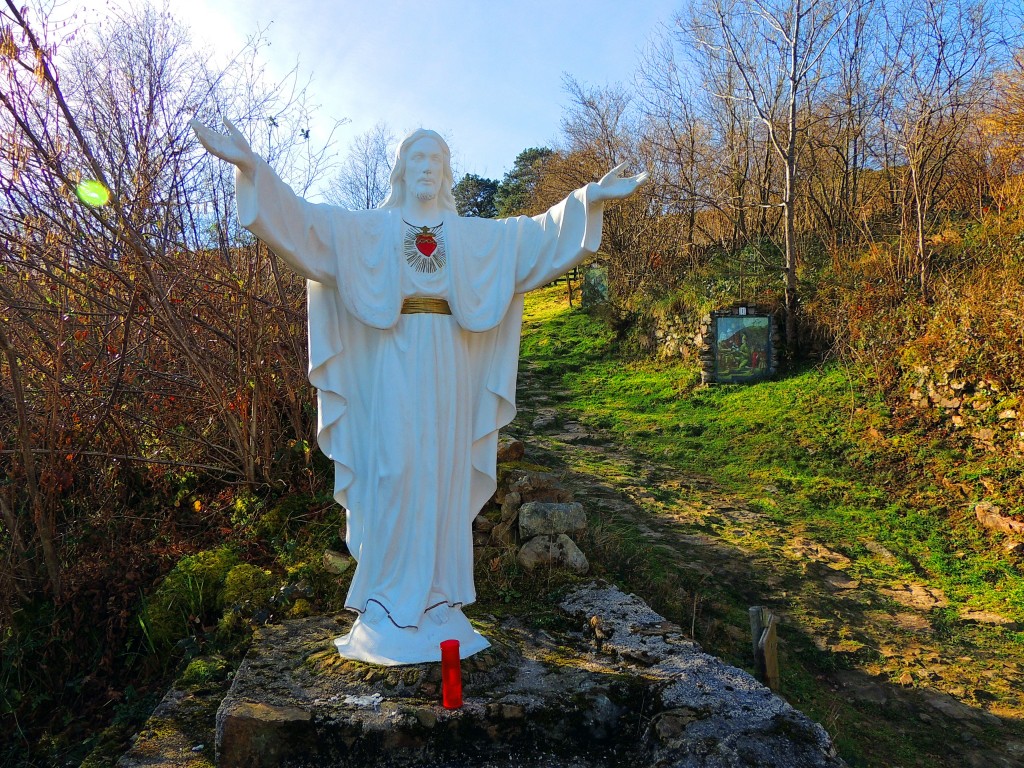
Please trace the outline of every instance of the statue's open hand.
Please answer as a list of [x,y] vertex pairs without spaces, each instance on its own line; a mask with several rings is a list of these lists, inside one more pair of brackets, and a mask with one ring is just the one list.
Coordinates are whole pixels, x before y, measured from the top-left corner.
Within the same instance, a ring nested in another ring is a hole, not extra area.
[[621,177],[620,172],[626,167],[627,163],[623,163],[610,170],[597,184],[597,190],[591,197],[596,201],[601,201],[624,198],[636,191],[638,187],[647,181],[649,174],[645,171],[635,176]]
[[228,119],[223,120],[228,132],[226,135],[219,133],[194,118],[190,123],[200,142],[210,153],[236,166],[245,174],[250,177],[254,174],[256,165],[255,156],[248,142],[240,131]]

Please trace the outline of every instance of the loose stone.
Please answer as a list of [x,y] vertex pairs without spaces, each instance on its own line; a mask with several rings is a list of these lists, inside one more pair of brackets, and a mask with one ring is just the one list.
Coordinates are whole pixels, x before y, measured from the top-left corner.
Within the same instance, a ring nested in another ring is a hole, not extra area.
[[578,574],[585,574],[589,569],[589,564],[584,554],[572,540],[563,533],[556,536],[537,536],[526,543],[518,554],[518,561],[526,570],[531,571],[540,566],[547,566],[564,567]]
[[529,502],[519,507],[519,528],[521,537],[525,539],[540,535],[575,534],[586,530],[587,521],[582,504],[576,503]]

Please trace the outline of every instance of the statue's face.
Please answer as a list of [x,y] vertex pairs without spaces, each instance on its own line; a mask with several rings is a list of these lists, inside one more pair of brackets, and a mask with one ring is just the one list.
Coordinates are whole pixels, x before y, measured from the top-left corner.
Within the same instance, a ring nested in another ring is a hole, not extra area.
[[406,186],[407,194],[412,194],[422,200],[434,199],[438,193],[442,182],[444,161],[442,149],[436,140],[431,137],[427,136],[416,140],[409,148],[406,162],[404,179]]

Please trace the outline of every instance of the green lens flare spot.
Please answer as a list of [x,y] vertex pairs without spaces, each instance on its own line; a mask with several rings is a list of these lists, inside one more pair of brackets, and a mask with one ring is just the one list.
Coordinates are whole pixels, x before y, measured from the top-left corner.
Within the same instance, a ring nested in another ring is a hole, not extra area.
[[97,181],[87,180],[79,183],[76,187],[75,191],[77,196],[81,202],[91,207],[100,207],[106,205],[110,199],[110,192],[103,184]]

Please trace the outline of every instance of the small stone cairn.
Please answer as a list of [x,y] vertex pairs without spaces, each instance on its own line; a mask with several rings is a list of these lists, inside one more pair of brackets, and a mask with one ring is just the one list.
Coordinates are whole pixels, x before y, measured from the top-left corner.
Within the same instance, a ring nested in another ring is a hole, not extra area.
[[474,521],[474,546],[478,548],[489,546],[516,547],[518,563],[529,572],[541,567],[564,568],[578,574],[586,574],[590,565],[574,539],[586,532],[587,522],[583,506],[574,500],[571,492],[564,487],[556,474],[521,465],[526,448],[521,441],[503,435],[499,441],[498,457],[499,469],[498,487],[492,501]]

